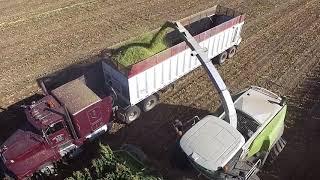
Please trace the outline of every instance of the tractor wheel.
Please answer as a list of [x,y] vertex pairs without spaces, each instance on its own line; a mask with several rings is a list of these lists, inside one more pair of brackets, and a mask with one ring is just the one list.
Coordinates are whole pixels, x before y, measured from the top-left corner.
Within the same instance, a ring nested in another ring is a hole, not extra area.
[[149,111],[155,107],[158,103],[159,99],[156,95],[151,95],[142,102],[142,110],[145,112]]
[[284,148],[286,144],[286,142],[281,136],[280,138],[275,144],[271,150],[267,158],[266,159],[266,163],[269,165],[271,165],[277,158],[280,153]]
[[125,120],[127,124],[129,124],[139,118],[139,117],[141,113],[141,111],[139,107],[135,105],[134,106],[130,106],[127,110],[126,108],[125,115]]
[[228,49],[227,53],[228,51],[228,57],[229,59],[233,57],[234,57],[235,53],[236,55],[236,50],[237,50],[236,46],[231,47],[230,49]]
[[228,53],[225,51],[221,53],[218,57],[218,63],[221,65],[225,62],[228,57]]

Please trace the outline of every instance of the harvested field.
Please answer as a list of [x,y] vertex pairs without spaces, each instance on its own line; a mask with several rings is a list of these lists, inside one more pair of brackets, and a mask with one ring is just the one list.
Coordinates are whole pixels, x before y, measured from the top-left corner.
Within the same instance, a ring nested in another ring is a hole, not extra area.
[[[82,68],[83,64],[95,62],[99,59],[99,52],[114,44],[160,26],[167,20],[178,19],[220,3],[225,6],[236,9],[247,14],[246,22],[241,47],[235,58],[218,69],[232,92],[236,92],[249,85],[258,85],[287,96],[289,105],[284,136],[288,143],[273,166],[265,168],[261,175],[263,180],[276,179],[282,180],[289,179],[318,179],[317,170],[320,163],[320,159],[317,155],[320,151],[319,139],[320,135],[320,34],[320,0],[278,0],[260,1],[256,0],[246,1],[235,0],[217,1],[201,0],[197,1],[185,0],[125,0],[93,0],[89,1],[79,0],[61,0],[53,1],[2,0],[0,4],[0,105],[3,109],[0,115],[0,143],[22,123],[24,117],[17,106],[22,103],[22,99],[30,97],[25,101],[29,102],[38,96],[31,96],[38,91],[36,79],[44,75],[63,69],[62,72],[72,73]],[[141,118],[128,126],[117,124],[115,131],[112,135],[106,136],[103,140],[114,146],[118,146],[123,143],[132,143],[140,146],[168,179],[181,179],[182,175],[197,179],[193,173],[187,173],[172,167],[169,160],[171,147],[175,144],[175,136],[170,124],[176,119],[190,118],[194,115],[204,115],[215,110],[220,103],[216,93],[203,70],[199,69],[177,82],[174,90],[167,92],[161,96],[162,103],[152,111],[144,114]]]

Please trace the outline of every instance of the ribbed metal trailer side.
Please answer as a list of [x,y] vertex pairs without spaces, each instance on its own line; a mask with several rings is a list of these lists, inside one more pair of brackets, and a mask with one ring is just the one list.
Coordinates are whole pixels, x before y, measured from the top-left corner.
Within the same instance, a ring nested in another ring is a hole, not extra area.
[[[137,104],[142,100],[149,96],[185,75],[201,65],[199,61],[196,57],[191,55],[192,53],[189,47],[188,48],[172,56],[167,58],[163,61],[152,66],[138,73],[134,73],[130,75],[128,80],[129,86],[129,92],[131,105]],[[200,45],[208,50],[208,54],[209,58],[213,58],[225,51],[229,49],[230,47],[239,45],[240,41],[241,41],[240,32],[243,23],[239,23],[224,30],[200,42]],[[157,56],[163,56],[182,49],[186,46],[185,43],[182,43],[163,52]]]

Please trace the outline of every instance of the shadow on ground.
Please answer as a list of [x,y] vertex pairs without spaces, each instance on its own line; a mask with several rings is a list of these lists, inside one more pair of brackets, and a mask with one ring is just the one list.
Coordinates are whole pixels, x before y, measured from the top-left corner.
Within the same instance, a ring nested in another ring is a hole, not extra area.
[[318,172],[320,161],[320,156],[318,155],[320,151],[320,144],[319,142],[320,136],[320,67],[319,65],[308,73],[304,81],[300,83],[298,87],[288,96],[288,111],[286,119],[286,128],[284,132],[284,137],[287,141],[287,145],[272,166],[266,167],[262,174],[263,179],[270,180],[297,180],[304,179],[313,180],[319,179]]

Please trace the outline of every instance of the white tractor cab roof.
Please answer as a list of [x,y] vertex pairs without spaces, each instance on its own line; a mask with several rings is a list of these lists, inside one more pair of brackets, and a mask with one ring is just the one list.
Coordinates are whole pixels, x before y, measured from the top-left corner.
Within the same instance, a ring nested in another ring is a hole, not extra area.
[[238,94],[234,102],[238,118],[238,125],[236,129],[224,120],[225,113],[224,112],[218,117],[220,118],[210,115],[206,116],[197,123],[183,135],[180,141],[180,145],[182,149],[193,163],[195,163],[204,168],[211,171],[216,171],[220,167],[224,167],[235,155],[241,148],[243,149],[247,148],[248,143],[252,142],[251,140],[255,138],[282,108],[281,104],[281,98],[268,90],[258,87],[252,86],[252,87]]
[[188,131],[183,135],[180,141],[180,145],[182,149],[190,159],[204,168],[214,171],[228,163],[233,156],[237,153],[244,144],[245,140],[241,133],[239,132],[227,122],[217,117],[210,115],[208,115],[197,123]]

